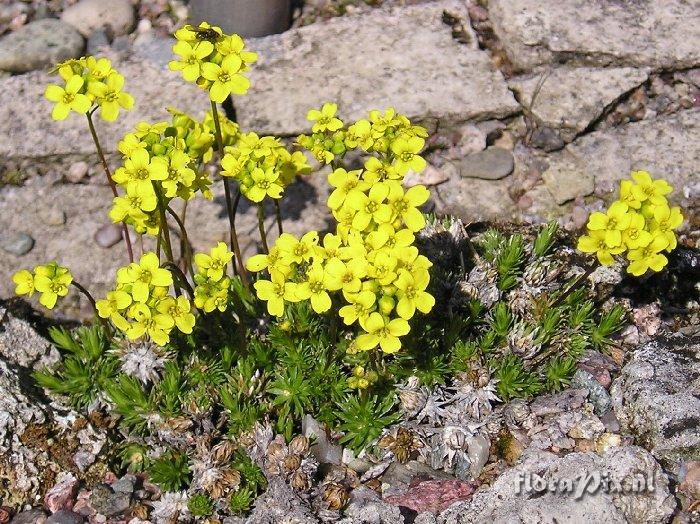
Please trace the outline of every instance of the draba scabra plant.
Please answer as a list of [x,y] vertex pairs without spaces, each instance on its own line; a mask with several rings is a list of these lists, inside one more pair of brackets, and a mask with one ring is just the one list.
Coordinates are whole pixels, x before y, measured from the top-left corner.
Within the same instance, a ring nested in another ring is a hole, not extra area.
[[[64,84],[46,87],[55,121],[76,113],[84,116],[114,198],[108,216],[121,227],[129,263],[117,270],[113,288],[97,300],[57,261],[15,273],[17,295],[39,295],[40,303],[51,310],[73,285],[87,298],[95,310],[95,324],[72,331],[54,327],[50,333],[63,358],[55,368],[35,372],[36,381],[82,411],[105,412],[120,425],[119,468],[144,472],[167,493],[153,508],[160,518],[183,511],[201,518],[247,511],[272,476],[282,476],[295,490],[311,491],[318,466],[300,429],[308,416],[333,431],[338,442],[357,454],[378,443],[402,461],[417,453],[436,467],[455,468],[461,455],[430,456],[431,441],[420,430],[453,424],[441,407],[450,404],[462,424],[467,413],[475,420],[490,413],[490,404],[565,386],[586,349],[604,349],[624,319],[621,307],[602,312],[553,252],[558,230],[551,224],[532,237],[490,230],[471,240],[460,220],[425,216],[419,209],[431,196],[424,186],[403,187],[408,172],[423,171],[426,130],[393,109],[371,110],[366,117],[348,124],[339,118],[333,102],[308,112],[312,133],[297,137],[292,151],[278,138],[246,132],[219,112],[217,104],[246,92],[251,84],[245,74],[257,59],[240,37],[204,23],[178,29],[170,69],[208,93],[212,109],[200,120],[172,107],[167,122],[141,122],[118,143],[122,164],[111,172],[92,121],[96,113],[110,123],[134,105],[123,78],[106,58],[87,57],[59,64],[55,69]],[[633,185],[623,184],[621,198],[606,214],[594,214],[578,247],[606,264],[627,250],[630,272],[637,275],[664,267],[662,251],[673,249],[681,212],[665,203],[670,187],[636,172]],[[331,192],[326,203],[333,223],[328,232],[310,231],[298,237],[283,231],[282,214],[286,190],[298,177],[313,176],[305,150],[327,171]],[[193,252],[186,224],[187,203],[196,198],[213,199],[212,185],[223,184],[229,227],[228,242],[219,242],[205,252]],[[242,197],[257,209],[260,253],[243,261],[236,231],[236,215]],[[321,496],[327,507],[341,507],[348,500],[337,483],[326,483]],[[266,209],[274,209],[276,235],[269,237],[264,224]],[[358,169],[348,168],[347,152],[362,159]],[[133,252],[150,237],[156,249]],[[414,424],[413,433],[395,429],[398,423]],[[171,227],[179,232],[177,246],[170,236]],[[206,167],[219,166],[217,178]]]

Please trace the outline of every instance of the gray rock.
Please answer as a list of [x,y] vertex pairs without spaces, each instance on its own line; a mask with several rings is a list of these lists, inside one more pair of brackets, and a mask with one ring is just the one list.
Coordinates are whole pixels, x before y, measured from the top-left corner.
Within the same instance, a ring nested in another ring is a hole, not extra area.
[[248,0],[198,0],[190,4],[189,18],[194,23],[205,21],[221,27],[225,32],[239,34],[244,37],[261,36],[280,33],[288,29],[291,17],[290,8],[292,3],[288,0],[257,0],[255,4],[251,4]]
[[28,510],[22,511],[15,515],[11,520],[11,524],[43,524],[46,522],[47,516],[45,512],[41,509],[37,508],[33,508]]
[[329,441],[324,425],[320,423],[310,415],[305,415],[302,426],[302,434],[309,439],[314,439],[314,443],[310,448],[310,453],[315,457],[319,464],[332,464],[341,465],[343,456],[343,447]]
[[[518,465],[506,471],[489,486],[476,492],[469,501],[456,503],[439,515],[437,524],[460,524],[490,522],[505,523],[581,522],[620,523],[667,523],[676,508],[676,502],[669,490],[669,481],[654,458],[641,447],[613,447],[601,456],[595,453],[571,453],[562,457],[542,451],[526,450]],[[623,490],[618,492],[603,487],[600,480],[606,474],[615,481],[622,482]],[[574,492],[564,492],[568,480],[573,483]],[[557,491],[548,491],[548,482],[557,487]],[[633,482],[643,489],[633,492]],[[583,492],[581,497],[576,497],[576,488]],[[542,479],[543,485],[538,486],[537,479]],[[586,482],[587,475],[593,480]]]
[[113,483],[111,487],[113,491],[131,494],[133,493],[137,482],[137,477],[132,474],[127,474]]
[[678,112],[669,117],[640,121],[606,131],[598,131],[580,137],[562,151],[549,156],[549,169],[542,175],[548,188],[558,203],[591,193],[594,185],[616,183],[629,177],[630,172],[638,169],[649,171],[652,175],[666,179],[675,189],[669,199],[676,205],[689,206],[696,205],[700,196],[700,144],[693,138],[700,133],[700,108]]
[[47,208],[42,208],[38,211],[40,215],[41,219],[46,225],[53,226],[60,226],[65,224],[66,220],[66,215],[64,211],[53,207],[49,207]]
[[594,412],[599,416],[609,411],[612,404],[612,400],[606,389],[596,380],[594,376],[590,373],[579,368],[575,373],[571,381],[571,387],[588,389],[589,395],[589,399],[594,407]]
[[66,178],[68,182],[73,183],[78,183],[84,179],[87,176],[89,168],[88,163],[84,161],[80,161],[71,165],[66,174]]
[[[489,12],[494,30],[513,65],[518,69],[528,71],[541,64],[568,62],[577,65],[650,67],[656,70],[667,69],[685,69],[697,66],[700,62],[700,48],[696,45],[700,38],[700,22],[696,3],[683,0],[620,2],[616,0],[603,0],[594,3],[586,0],[494,0],[489,2]],[[620,28],[624,28],[624,37],[621,37]]]
[[[514,90],[516,96],[523,106],[527,107],[542,125],[558,130],[562,139],[566,142],[570,142],[600,116],[607,107],[622,96],[648,79],[648,70],[629,68],[580,68],[560,67],[544,73],[513,78],[509,80],[509,87]],[[532,102],[537,86],[541,83],[541,88]]]
[[104,48],[109,47],[111,41],[107,31],[103,29],[97,29],[87,38],[87,48],[86,50],[88,54],[96,55],[102,52]]
[[82,524],[84,521],[84,517],[79,514],[69,510],[59,510],[48,517],[45,524]]
[[638,441],[646,447],[673,473],[677,473],[681,463],[690,460],[700,460],[700,398],[698,394],[700,371],[700,337],[693,338],[677,335],[670,338],[653,340],[636,350],[628,364],[624,366],[611,389],[614,409],[623,431],[631,432]]
[[453,177],[446,182],[434,188],[434,195],[438,213],[451,214],[467,222],[485,220],[492,220],[496,219],[507,220],[515,215],[517,210],[515,203],[511,198],[508,191],[509,185],[506,180],[495,180],[495,181],[472,178]]
[[349,503],[344,511],[347,518],[340,520],[338,524],[404,524],[404,518],[398,506],[396,506],[383,502],[378,494],[370,489],[362,486],[351,491]]
[[82,0],[64,10],[61,16],[61,20],[74,27],[87,38],[96,30],[108,27],[116,35],[128,34],[134,27],[136,19],[132,3],[128,0],[111,0],[107,2],[100,0]]
[[443,127],[470,121],[505,117],[520,110],[499,72],[492,67],[488,54],[476,48],[476,38],[471,45],[460,44],[452,37],[450,28],[442,22],[443,11],[447,11],[465,20],[464,26],[469,28],[466,6],[459,0],[440,0],[406,7],[374,10],[361,16],[346,16],[292,30],[281,35],[249,40],[249,47],[261,57],[248,74],[252,87],[245,98],[235,100],[238,120],[242,127],[265,134],[292,135],[308,131],[310,127],[306,117],[307,111],[330,101],[338,103],[338,116],[349,121],[365,117],[370,110],[393,106],[398,111],[433,128],[436,120]]
[[[90,165],[96,165],[98,161],[95,149],[84,117],[74,114],[63,122],[52,122],[50,116],[53,104],[44,98],[43,94],[47,83],[60,82],[60,78],[44,72],[36,71],[25,75],[19,75],[0,80],[0,136],[5,137],[0,143],[0,169],[14,169],[22,172],[57,173],[64,177],[75,162],[86,162]],[[176,73],[168,72],[149,62],[126,60],[107,55],[112,60],[114,68],[126,77],[124,89],[135,97],[135,106],[130,112],[122,112],[117,122],[107,123],[95,116],[95,125],[102,147],[114,170],[122,157],[117,151],[117,145],[122,136],[142,121],[155,122],[170,119],[165,107],[172,105],[200,119],[211,106],[206,93],[181,79]],[[36,143],[42,143],[42,148],[35,147]]]
[[131,500],[131,494],[133,490],[127,492],[123,490],[115,491],[111,486],[104,484],[98,484],[92,491],[90,495],[90,505],[98,513],[110,517],[121,514],[129,508]]
[[498,180],[507,176],[512,173],[514,166],[514,158],[512,153],[508,150],[492,146],[483,151],[478,152],[470,155],[461,160],[459,167],[461,176],[467,178],[477,178],[487,180]]
[[94,239],[97,244],[98,245],[103,248],[109,248],[119,243],[122,239],[122,227],[117,224],[109,223],[111,224],[106,224],[101,227],[95,232]]
[[27,254],[34,246],[35,241],[30,235],[24,232],[7,232],[0,234],[0,249],[12,255],[21,256]]
[[269,483],[267,491],[256,500],[252,511],[245,524],[277,524],[281,522],[292,522],[300,524],[315,524],[321,522],[313,514],[307,503],[301,499],[287,483],[279,477],[273,477]]
[[[9,34],[0,40],[0,70],[16,73],[21,73],[52,66],[67,59],[79,57],[84,48],[84,41],[81,35],[69,25],[55,19],[45,19],[32,22]],[[18,93],[14,92],[11,96],[17,98]],[[36,86],[44,90],[46,85]],[[36,103],[36,99],[27,102]]]

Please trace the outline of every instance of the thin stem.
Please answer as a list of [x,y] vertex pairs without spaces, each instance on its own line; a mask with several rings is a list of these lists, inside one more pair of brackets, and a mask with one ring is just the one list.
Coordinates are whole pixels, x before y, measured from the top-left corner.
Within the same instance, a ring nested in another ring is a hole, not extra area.
[[106,319],[102,318],[99,314],[96,304],[96,302],[88,290],[83,286],[74,280],[70,283],[83,294],[87,298],[91,305],[94,311],[95,315],[99,320],[102,324],[105,329],[109,332],[111,331],[110,327]]
[[278,229],[278,234],[280,237],[283,233],[283,228],[281,210],[279,199],[274,199],[275,209],[276,218]]
[[173,256],[169,229],[165,212],[166,205],[163,199],[162,193],[156,183],[152,182],[153,187],[157,197],[158,203],[157,207],[159,214],[159,229],[163,239],[163,246],[167,260],[172,263],[174,263],[174,258]]
[[164,262],[161,267],[168,269],[175,273],[185,289],[192,300],[194,300],[194,291],[188,280],[186,276],[179,266],[172,262]]
[[593,273],[596,268],[595,263],[586,269],[586,271],[577,278],[561,295],[559,295],[552,305],[552,307],[556,307],[565,301],[580,285],[583,282]]
[[166,209],[177,223],[181,232],[183,259],[186,267],[193,276],[194,272],[192,264],[192,248],[187,235],[184,222],[169,205]]
[[[92,111],[86,114],[90,131],[99,157],[106,175],[108,183],[113,193],[114,197],[118,197],[116,185],[112,178],[110,170],[101,146],[98,137],[92,118]],[[133,250],[130,236],[126,222],[122,221],[122,233],[126,246],[130,262],[134,262]]]
[[[223,180],[225,192],[225,198],[230,228],[230,240],[231,248],[234,253],[236,260],[234,264],[234,270],[237,263],[238,270],[242,277],[243,282],[246,289],[250,290],[250,285],[243,263],[235,225],[235,215],[236,211],[232,205],[231,192],[228,181],[224,176]],[[223,140],[217,105],[215,102],[211,101],[212,114],[215,126],[215,135],[219,154],[222,158],[224,154]]]
[[269,250],[267,242],[265,227],[264,222],[264,213],[263,204],[262,202],[258,204],[257,214],[258,220],[258,227],[260,234],[264,252],[265,254],[269,254]]

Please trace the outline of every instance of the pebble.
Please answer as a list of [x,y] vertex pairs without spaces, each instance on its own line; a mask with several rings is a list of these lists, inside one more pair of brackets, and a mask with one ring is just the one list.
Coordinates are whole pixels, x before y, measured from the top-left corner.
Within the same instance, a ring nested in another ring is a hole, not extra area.
[[302,424],[302,434],[308,438],[315,438],[315,443],[310,447],[310,452],[320,464],[341,464],[342,460],[343,450],[342,446],[333,444],[329,441],[324,426],[310,415],[306,415]]
[[98,484],[92,491],[90,497],[90,504],[96,512],[107,517],[115,516],[124,512],[130,507],[131,499],[131,492],[115,491],[108,485],[104,484]]
[[597,381],[595,377],[588,372],[581,369],[577,369],[571,382],[571,386],[577,388],[584,388],[588,390],[589,394],[589,401],[594,405],[594,413],[599,416],[607,412],[610,408],[612,404],[612,400],[606,389]]
[[499,180],[511,174],[514,168],[514,159],[513,155],[510,151],[500,148],[492,146],[483,151],[468,156],[462,159],[460,163],[460,173],[463,178],[477,178],[487,180]]
[[614,410],[610,410],[604,414],[600,418],[600,420],[603,424],[608,432],[613,433],[619,433],[620,429],[620,425],[618,420],[615,414]]
[[84,521],[84,517],[72,511],[68,510],[60,510],[47,518],[46,524],[82,524]]
[[112,484],[111,487],[115,492],[119,492],[131,494],[133,493],[136,485],[137,479],[135,475],[131,474],[127,474]]
[[89,167],[87,163],[83,161],[79,161],[72,164],[68,170],[65,176],[67,181],[71,183],[78,183],[85,178],[88,173]]
[[59,209],[51,208],[45,208],[40,211],[39,215],[44,224],[52,226],[60,226],[66,224],[66,215],[64,211]]
[[95,30],[109,27],[115,36],[127,34],[134,28],[136,21],[134,9],[129,0],[111,0],[107,3],[103,0],[82,0],[65,10],[61,16],[61,20],[76,28],[83,35],[88,38]]
[[51,513],[55,513],[60,510],[69,510],[73,508],[74,498],[77,492],[78,481],[72,474],[69,473],[60,475],[58,482],[45,494],[44,501],[45,506]]
[[532,134],[530,140],[530,144],[534,147],[541,149],[547,152],[552,152],[563,148],[566,145],[564,141],[556,130],[548,127],[538,127]]
[[449,180],[452,172],[456,171],[453,164],[447,161],[440,169],[429,164],[420,174],[409,170],[404,179],[404,183],[405,187],[411,187],[420,184],[427,186],[436,186]]
[[581,206],[575,206],[572,210],[571,217],[575,230],[579,230],[583,228],[587,224],[589,215],[587,210]]
[[45,524],[47,517],[45,513],[42,509],[36,508],[26,510],[19,513],[11,520],[11,524]]
[[87,53],[95,55],[100,53],[105,48],[110,46],[111,40],[108,33],[105,29],[98,28],[88,37],[87,44]]
[[84,39],[72,26],[55,19],[44,19],[30,23],[0,39],[0,70],[16,73],[22,73],[52,66],[67,59],[79,57],[84,49]]
[[28,234],[23,232],[18,232],[14,233],[0,233],[0,249],[12,255],[21,256],[26,254],[31,251],[35,243],[34,239]]
[[122,229],[120,225],[114,224],[106,224],[97,230],[93,237],[95,241],[100,247],[109,248],[119,243],[122,239]]

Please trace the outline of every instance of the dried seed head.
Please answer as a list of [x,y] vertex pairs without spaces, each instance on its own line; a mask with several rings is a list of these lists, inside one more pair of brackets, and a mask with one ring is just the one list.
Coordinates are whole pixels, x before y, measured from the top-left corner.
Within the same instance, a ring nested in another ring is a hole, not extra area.
[[211,451],[211,456],[213,461],[218,464],[224,464],[229,463],[233,454],[236,449],[236,445],[230,440],[224,440],[213,447]]
[[301,455],[305,455],[309,450],[309,439],[302,435],[297,435],[290,441],[289,446],[289,452],[293,454]]
[[278,462],[282,461],[287,454],[288,450],[284,443],[277,441],[273,441],[268,445],[267,450],[267,460],[274,462]]
[[323,490],[322,499],[328,505],[328,509],[336,511],[342,509],[347,504],[349,496],[348,495],[348,490],[343,485],[333,482],[325,485]]
[[289,454],[283,459],[282,464],[284,469],[288,474],[299,469],[302,461],[300,456],[295,454]]
[[291,486],[295,489],[301,491],[308,491],[311,487],[311,482],[309,476],[303,472],[297,469],[292,475],[290,481]]

